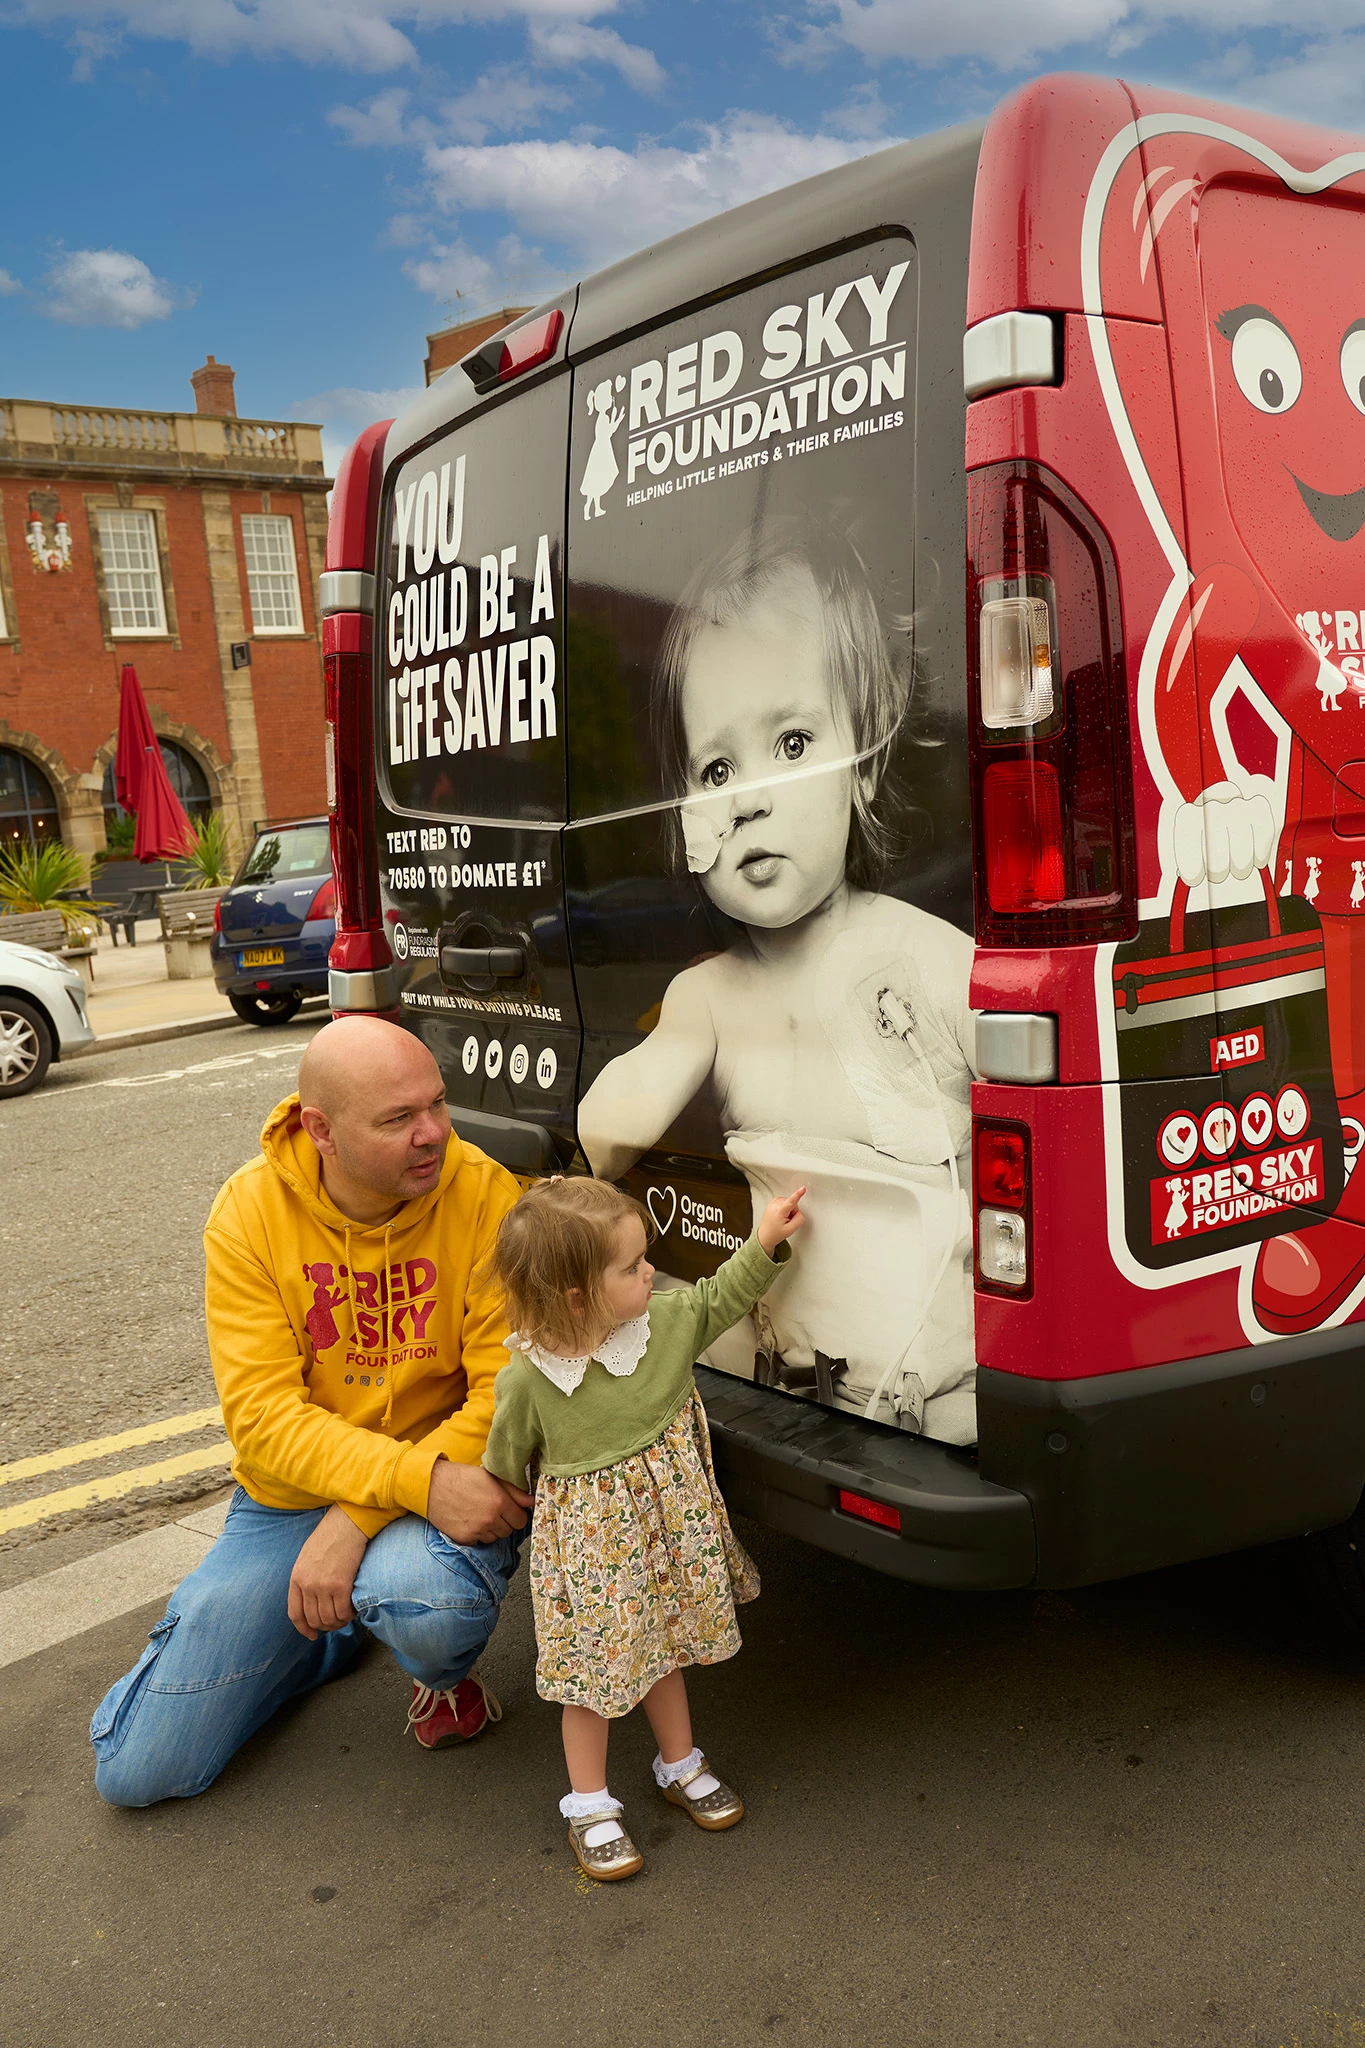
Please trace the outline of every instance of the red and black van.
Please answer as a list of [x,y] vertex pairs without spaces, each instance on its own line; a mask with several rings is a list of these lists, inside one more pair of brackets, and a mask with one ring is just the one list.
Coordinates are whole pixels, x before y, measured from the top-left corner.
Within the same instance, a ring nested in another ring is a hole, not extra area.
[[662,1286],[713,1271],[772,1193],[805,1183],[809,1229],[773,1294],[698,1367],[724,1481],[736,1509],[892,1573],[942,1587],[1064,1586],[1310,1532],[1364,1614],[1351,1522],[1365,1486],[1365,1172],[1365,802],[1365,146],[1350,139],[1120,83],[1061,77],[1030,84],[985,123],[895,147],[738,209],[605,270],[496,336],[352,449],[337,484],[323,587],[337,936],[331,957],[333,1009],[396,1012],[437,1054],[459,1131],[524,1176],[556,1168],[618,1177],[649,1205]]

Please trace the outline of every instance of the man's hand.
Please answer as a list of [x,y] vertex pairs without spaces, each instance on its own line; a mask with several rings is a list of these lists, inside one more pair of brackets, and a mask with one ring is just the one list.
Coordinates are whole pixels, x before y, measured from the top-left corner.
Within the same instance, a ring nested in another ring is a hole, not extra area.
[[355,1619],[351,1593],[368,1540],[338,1504],[330,1508],[299,1553],[289,1582],[288,1614],[293,1626],[311,1642],[321,1633],[339,1629]]
[[451,1541],[464,1545],[490,1543],[524,1526],[534,1497],[497,1479],[482,1466],[459,1463],[440,1458],[432,1469],[426,1519]]

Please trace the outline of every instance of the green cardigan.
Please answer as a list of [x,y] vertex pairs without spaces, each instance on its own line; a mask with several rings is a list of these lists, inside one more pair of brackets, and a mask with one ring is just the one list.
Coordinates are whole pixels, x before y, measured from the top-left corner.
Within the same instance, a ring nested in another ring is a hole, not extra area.
[[514,1352],[495,1380],[495,1411],[482,1464],[498,1478],[521,1488],[534,1459],[542,1472],[568,1477],[589,1473],[620,1462],[658,1439],[694,1391],[693,1365],[700,1352],[746,1314],[774,1281],[791,1248],[784,1242],[771,1260],[754,1236],[713,1275],[690,1288],[657,1292],[648,1303],[649,1335],[646,1349],[631,1375],[616,1377],[594,1358],[572,1396],[565,1394],[521,1352]]

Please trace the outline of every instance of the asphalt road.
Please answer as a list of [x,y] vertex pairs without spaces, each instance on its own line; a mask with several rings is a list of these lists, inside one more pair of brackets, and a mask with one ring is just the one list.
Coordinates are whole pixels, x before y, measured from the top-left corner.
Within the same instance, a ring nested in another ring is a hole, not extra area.
[[[93,1702],[137,1654],[157,1607],[128,1615],[0,1671],[0,2040],[6,2048],[372,2048],[707,2044],[906,2044],[906,2048],[1316,2048],[1365,2041],[1365,1658],[1324,1640],[1280,1557],[1234,1560],[1073,1593],[954,1598],[900,1585],[741,1524],[764,1573],[763,1598],[743,1611],[744,1652],[691,1684],[699,1737],[751,1805],[739,1830],[707,1837],[656,1798],[638,1715],[616,1731],[610,1776],[648,1860],[640,1879],[596,1888],[576,1872],[556,1809],[562,1773],[554,1711],[537,1701],[524,1573],[482,1668],[506,1705],[504,1722],[467,1750],[429,1755],[403,1734],[407,1688],[385,1655],[276,1719],[202,1799],[132,1815],[102,1808],[92,1790],[85,1730]],[[214,1187],[250,1150],[264,1113],[287,1088],[307,1031],[219,1035],[75,1064],[40,1095],[2,1110],[6,1460],[210,1403],[199,1301],[198,1231]],[[13,1580],[186,1510],[160,1489],[17,1539],[3,1557]]]
[[[0,1464],[211,1406],[216,1400],[204,1335],[202,1229],[214,1194],[229,1174],[253,1154],[268,1110],[294,1087],[301,1052],[325,1015],[279,1028],[249,1026],[77,1059],[54,1067],[43,1087],[0,1108]],[[0,1536],[0,1587],[73,1560],[223,1491],[222,1471],[191,1475]],[[127,1453],[5,1489],[5,1505],[48,1494],[67,1480],[94,1478],[139,1462]],[[142,1461],[207,1445],[222,1433],[211,1429],[147,1448]]]

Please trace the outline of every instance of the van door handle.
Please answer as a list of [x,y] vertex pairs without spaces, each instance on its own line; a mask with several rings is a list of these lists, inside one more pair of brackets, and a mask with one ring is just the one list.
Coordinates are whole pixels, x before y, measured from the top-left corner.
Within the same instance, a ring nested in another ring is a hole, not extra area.
[[523,949],[516,947],[464,947],[448,944],[441,947],[440,966],[443,976],[454,979],[479,978],[502,979],[519,979],[525,973],[525,957]]

